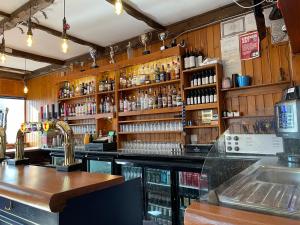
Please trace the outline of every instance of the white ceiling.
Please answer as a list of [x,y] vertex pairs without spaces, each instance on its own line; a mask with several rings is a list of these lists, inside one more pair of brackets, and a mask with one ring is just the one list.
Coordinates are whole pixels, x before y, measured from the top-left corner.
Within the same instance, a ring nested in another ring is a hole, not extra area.
[[[66,0],[66,15],[67,21],[70,25],[69,34],[79,38],[101,46],[107,46],[134,37],[152,29],[151,27],[125,13],[119,16],[114,13],[114,6],[103,0]],[[133,6],[142,11],[159,23],[166,26],[209,11],[233,2],[230,0],[150,0],[125,0],[130,2]],[[62,60],[72,58],[89,52],[89,47],[80,45],[72,42],[69,43],[69,53],[63,54],[60,49],[61,39],[39,30],[33,30],[33,45],[30,49],[26,44],[26,34],[22,35],[18,28],[13,29],[5,32],[7,46],[19,50]],[[40,11],[34,15],[39,20],[41,24],[50,28],[60,31],[62,30],[63,7],[63,0],[55,0],[54,4],[43,10],[47,13],[48,19],[45,19]],[[27,0],[0,0],[0,11],[11,13],[22,5],[29,1]],[[13,57],[9,57],[5,66],[10,66],[14,68],[24,68],[24,59]],[[28,69],[33,70],[48,65],[43,63],[28,61]],[[28,31],[24,28],[25,33]]]
[[[17,69],[25,70],[25,59],[23,58],[15,57],[7,55],[6,56],[6,60],[4,64],[1,63],[1,60],[0,62],[0,66],[9,67]],[[47,66],[51,64],[46,63],[42,63],[26,59],[26,70],[29,71],[33,71]]]
[[2,10],[3,12],[11,14],[14,11],[20,7],[24,4],[28,2],[28,0],[0,0],[2,1],[0,5],[1,12]]
[[141,10],[147,14],[153,19],[163,25],[169,25],[189,18],[194,16],[199,15],[214,9],[224,6],[233,2],[233,0],[154,0],[148,1],[150,0],[130,0],[131,3]]

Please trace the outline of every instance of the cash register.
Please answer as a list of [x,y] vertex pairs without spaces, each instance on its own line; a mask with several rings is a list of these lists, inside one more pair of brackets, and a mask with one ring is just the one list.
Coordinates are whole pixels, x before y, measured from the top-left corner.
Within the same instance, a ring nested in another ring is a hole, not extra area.
[[285,89],[282,100],[275,105],[275,109],[276,135],[283,138],[283,152],[277,154],[280,160],[283,160],[292,163],[300,163],[300,86],[296,86]]
[[96,139],[92,141],[93,142],[85,145],[85,150],[88,151],[117,151],[117,145],[115,139],[115,131],[110,131],[106,134],[108,135],[102,135],[102,134],[100,131],[99,137]]

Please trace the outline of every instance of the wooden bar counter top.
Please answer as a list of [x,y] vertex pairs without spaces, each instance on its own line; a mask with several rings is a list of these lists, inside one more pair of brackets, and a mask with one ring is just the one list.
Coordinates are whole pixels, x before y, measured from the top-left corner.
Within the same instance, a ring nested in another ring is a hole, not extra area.
[[51,212],[59,212],[63,210],[68,200],[77,197],[97,191],[115,186],[124,183],[123,177],[103,174],[96,174],[78,171],[66,173],[67,172],[59,172],[52,168],[33,166],[16,166],[2,165],[0,168],[0,196],[10,200],[16,201],[39,209]]
[[281,217],[252,212],[234,209],[218,206],[208,204],[204,203],[194,202],[187,208],[185,214],[184,225],[245,225],[300,225],[300,221]]

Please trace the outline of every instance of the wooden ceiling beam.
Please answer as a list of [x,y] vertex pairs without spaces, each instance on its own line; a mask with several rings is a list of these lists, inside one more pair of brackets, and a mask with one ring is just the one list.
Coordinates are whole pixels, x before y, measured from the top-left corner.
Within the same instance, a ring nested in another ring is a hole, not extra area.
[[0,17],[1,17],[7,18],[11,15],[2,11],[0,11]]
[[[138,10],[128,3],[124,1],[122,1],[123,7],[126,12],[126,13],[130,15],[136,19],[144,22],[149,26],[156,30],[159,30],[162,31],[167,29],[162,25],[152,19],[151,18],[140,11]],[[115,0],[105,0],[108,2],[113,5],[115,4]]]
[[9,30],[15,27],[18,23],[23,21],[27,21],[30,14],[30,8],[31,10],[31,14],[33,15],[38,12],[46,8],[52,4],[53,4],[54,0],[30,0],[21,6],[9,15],[2,20],[0,22],[0,27],[3,27],[3,23],[5,25],[4,29],[7,30]]
[[[97,45],[93,43],[83,40],[68,34],[68,39],[73,42],[78,44],[88,46],[93,48],[99,51],[104,51],[105,48],[102,46]],[[38,29],[42,31],[47,32],[49,34],[60,38],[62,36],[62,32],[60,31],[58,31],[48,27],[35,23],[32,22],[33,29]]]
[[65,61],[52,58],[44,56],[38,55],[31,53],[18,50],[10,48],[6,48],[5,51],[5,53],[12,56],[24,58],[29,59],[40,62],[53,64],[58,65],[64,65],[65,63]]
[[15,73],[11,72],[3,71],[0,69],[0,78],[12,79],[17,80],[23,80],[24,78],[24,74]]
[[31,72],[20,69],[12,68],[10,67],[0,66],[0,71],[5,72],[15,73],[24,75],[25,74],[30,74]]

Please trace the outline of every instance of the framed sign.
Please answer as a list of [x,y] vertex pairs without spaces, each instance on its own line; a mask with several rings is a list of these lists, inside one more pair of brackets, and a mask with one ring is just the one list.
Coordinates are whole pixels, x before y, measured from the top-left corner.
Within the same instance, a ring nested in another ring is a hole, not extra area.
[[240,43],[240,52],[241,60],[247,60],[256,58],[260,56],[260,46],[259,35],[257,31],[253,31],[255,32],[251,32],[244,34],[240,35],[239,41]]

